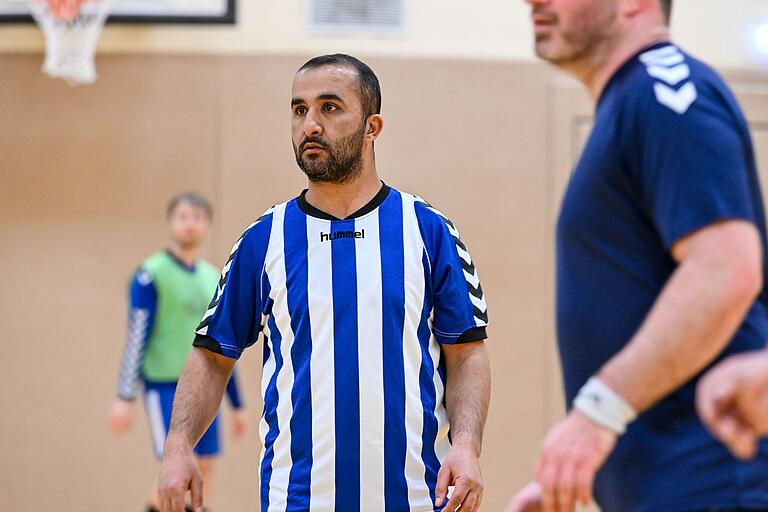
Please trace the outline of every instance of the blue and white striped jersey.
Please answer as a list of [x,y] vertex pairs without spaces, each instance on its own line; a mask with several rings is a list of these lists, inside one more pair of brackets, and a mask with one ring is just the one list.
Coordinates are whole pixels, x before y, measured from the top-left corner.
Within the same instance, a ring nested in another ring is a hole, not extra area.
[[195,344],[235,359],[263,333],[265,338],[262,389],[265,406],[260,428],[263,449],[261,457],[261,508],[265,511],[301,510],[432,511],[438,470],[450,447],[448,419],[444,405],[445,374],[440,345],[485,340],[486,306],[475,267],[454,225],[422,199],[385,186],[367,206],[346,219],[336,219],[308,204],[303,196],[272,208],[250,226],[235,245],[210,308],[199,327]]

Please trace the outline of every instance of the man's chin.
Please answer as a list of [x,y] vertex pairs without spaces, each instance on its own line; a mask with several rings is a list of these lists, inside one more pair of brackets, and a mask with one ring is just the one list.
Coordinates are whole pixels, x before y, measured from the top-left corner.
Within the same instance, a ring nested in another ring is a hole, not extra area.
[[556,51],[553,50],[551,38],[550,36],[537,36],[536,41],[534,46],[534,50],[536,54],[540,59],[550,61],[554,58],[556,58]]
[[200,246],[200,240],[177,240],[178,246],[183,250],[193,250]]

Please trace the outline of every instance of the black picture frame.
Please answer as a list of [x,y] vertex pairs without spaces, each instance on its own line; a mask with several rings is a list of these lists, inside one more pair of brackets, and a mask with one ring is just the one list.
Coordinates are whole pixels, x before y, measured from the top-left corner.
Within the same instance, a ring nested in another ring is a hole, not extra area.
[[[195,16],[173,15],[165,16],[161,15],[157,16],[151,15],[110,15],[105,23],[112,24],[180,24],[205,25],[209,24],[214,25],[232,25],[236,24],[237,18],[237,0],[226,0],[226,12],[219,16]],[[0,24],[23,23],[34,23],[32,16],[25,14],[0,14]]]

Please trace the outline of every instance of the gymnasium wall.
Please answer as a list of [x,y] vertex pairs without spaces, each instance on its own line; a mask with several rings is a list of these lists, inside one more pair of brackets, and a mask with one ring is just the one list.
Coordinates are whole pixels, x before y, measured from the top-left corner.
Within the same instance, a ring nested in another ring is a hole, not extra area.
[[[352,51],[368,55],[443,58],[474,58],[533,61],[532,33],[528,15],[530,11],[524,0],[404,0],[404,26],[401,31],[392,33],[346,30],[322,32],[310,29],[307,18],[307,0],[239,0],[237,26],[162,26],[110,26],[99,41],[99,52],[121,53],[300,54]],[[708,61],[724,69],[750,69],[768,66],[768,58],[755,50],[754,29],[761,23],[768,23],[768,9],[764,0],[674,0],[672,28],[675,39],[685,48],[706,56]],[[40,32],[33,26],[0,26],[0,52],[40,52],[44,46]]]
[[[99,58],[100,82],[88,88],[71,88],[39,73],[40,55],[1,54],[0,59],[0,304],[4,320],[0,359],[0,491],[4,510],[77,510],[121,512],[137,511],[158,468],[152,460],[144,413],[138,409],[133,431],[125,439],[115,439],[106,431],[106,411],[113,397],[124,336],[126,282],[142,258],[165,244],[164,210],[167,199],[180,190],[196,189],[211,197],[217,214],[205,255],[220,266],[242,229],[270,205],[296,195],[305,184],[293,161],[289,135],[289,95],[293,72],[308,56],[107,55]],[[587,130],[592,106],[578,87],[540,63],[374,57],[367,59],[383,81],[385,130],[377,148],[380,173],[389,184],[421,194],[457,222],[479,268],[490,308],[493,393],[483,461],[487,492],[485,510],[499,510],[510,494],[530,476],[541,436],[562,411],[552,329],[552,239],[554,216],[571,163]],[[248,351],[239,364],[253,425],[248,441],[236,444],[227,439],[213,504],[214,511],[235,512],[256,509],[260,364],[261,344]],[[733,74],[736,86],[753,120],[763,160],[768,158],[768,79],[754,74]]]

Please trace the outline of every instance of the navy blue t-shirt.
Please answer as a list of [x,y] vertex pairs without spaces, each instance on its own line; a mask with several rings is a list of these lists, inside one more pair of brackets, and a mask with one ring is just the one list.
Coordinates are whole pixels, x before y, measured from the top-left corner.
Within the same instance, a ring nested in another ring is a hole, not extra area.
[[[568,402],[572,402],[580,387],[631,340],[677,266],[670,250],[684,236],[723,219],[745,219],[759,226],[765,248],[765,220],[754,155],[746,121],[729,89],[713,70],[668,43],[655,44],[623,65],[608,83],[598,103],[593,131],[568,186],[557,228],[557,321],[559,346]],[[761,454],[752,462],[739,462],[701,425],[694,408],[695,378],[640,416],[627,431],[596,478],[595,497],[604,510],[612,512],[689,511],[736,507],[768,509],[768,446],[761,446]],[[761,348],[768,337],[768,316],[764,294],[752,308],[723,355]]]

